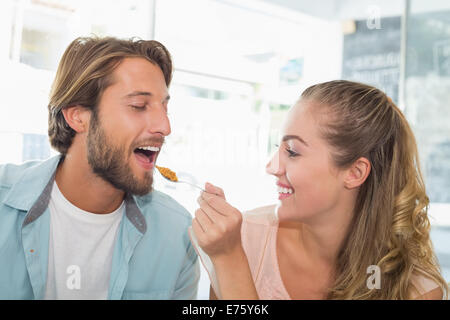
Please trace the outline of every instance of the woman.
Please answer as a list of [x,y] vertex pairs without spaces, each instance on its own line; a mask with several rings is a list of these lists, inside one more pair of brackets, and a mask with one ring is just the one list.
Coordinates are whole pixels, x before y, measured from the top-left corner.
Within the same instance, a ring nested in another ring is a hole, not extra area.
[[198,200],[200,208],[196,211],[192,226],[194,242],[198,241],[200,257],[209,271],[213,288],[210,298],[240,299],[441,299],[447,296],[448,287],[440,272],[429,236],[430,224],[427,215],[428,199],[420,170],[415,138],[403,114],[383,92],[371,86],[347,81],[332,81],[312,86],[304,91],[300,99],[289,111],[283,130],[283,137],[278,150],[267,166],[267,172],[276,176],[279,189],[279,205],[259,209],[243,215],[227,203],[221,189],[209,184]]

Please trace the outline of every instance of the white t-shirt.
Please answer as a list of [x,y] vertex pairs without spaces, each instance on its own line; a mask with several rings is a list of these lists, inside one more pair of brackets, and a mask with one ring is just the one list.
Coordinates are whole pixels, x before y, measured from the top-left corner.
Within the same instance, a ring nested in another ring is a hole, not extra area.
[[49,247],[48,268],[45,299],[107,299],[113,252],[117,233],[124,211],[124,201],[115,212],[107,214],[94,214],[80,209],[68,201],[60,191],[55,181],[53,187],[49,204],[50,214],[50,228]]

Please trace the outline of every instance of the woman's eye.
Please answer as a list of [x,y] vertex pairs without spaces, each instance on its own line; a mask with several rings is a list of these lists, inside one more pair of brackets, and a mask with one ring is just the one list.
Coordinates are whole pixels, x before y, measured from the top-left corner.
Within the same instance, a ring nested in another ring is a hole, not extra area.
[[293,151],[288,148],[286,148],[286,152],[287,151],[289,155],[287,156],[291,157],[295,157],[300,155],[299,154]]
[[133,109],[142,110],[145,108],[145,105],[130,105]]
[[[291,157],[295,157],[301,155],[299,154],[296,152],[295,152],[288,148],[286,148],[284,149],[288,152],[288,156]],[[279,146],[281,145],[275,144],[273,145],[277,148],[281,147]]]

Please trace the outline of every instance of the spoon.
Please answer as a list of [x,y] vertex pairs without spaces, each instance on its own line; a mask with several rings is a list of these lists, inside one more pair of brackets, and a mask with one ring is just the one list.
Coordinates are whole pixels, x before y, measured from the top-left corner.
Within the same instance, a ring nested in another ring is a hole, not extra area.
[[178,180],[178,178],[175,173],[171,170],[167,168],[158,166],[154,166],[157,168],[161,175],[163,177],[167,180],[174,183],[184,183],[199,189],[204,192],[206,192],[204,189],[197,185],[186,181],[180,180]]

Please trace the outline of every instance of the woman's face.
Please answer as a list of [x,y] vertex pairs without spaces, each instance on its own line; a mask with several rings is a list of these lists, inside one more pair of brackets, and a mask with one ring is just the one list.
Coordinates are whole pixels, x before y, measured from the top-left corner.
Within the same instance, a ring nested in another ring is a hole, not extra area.
[[344,188],[342,172],[333,165],[331,155],[331,148],[324,139],[320,136],[318,120],[320,114],[321,122],[326,121],[326,115],[318,113],[324,108],[317,108],[314,102],[301,100],[292,107],[287,116],[282,131],[282,137],[279,148],[266,167],[267,172],[277,177],[277,182],[280,202],[278,206],[278,217],[280,221],[289,221],[306,222],[321,216],[325,217],[337,207]]

